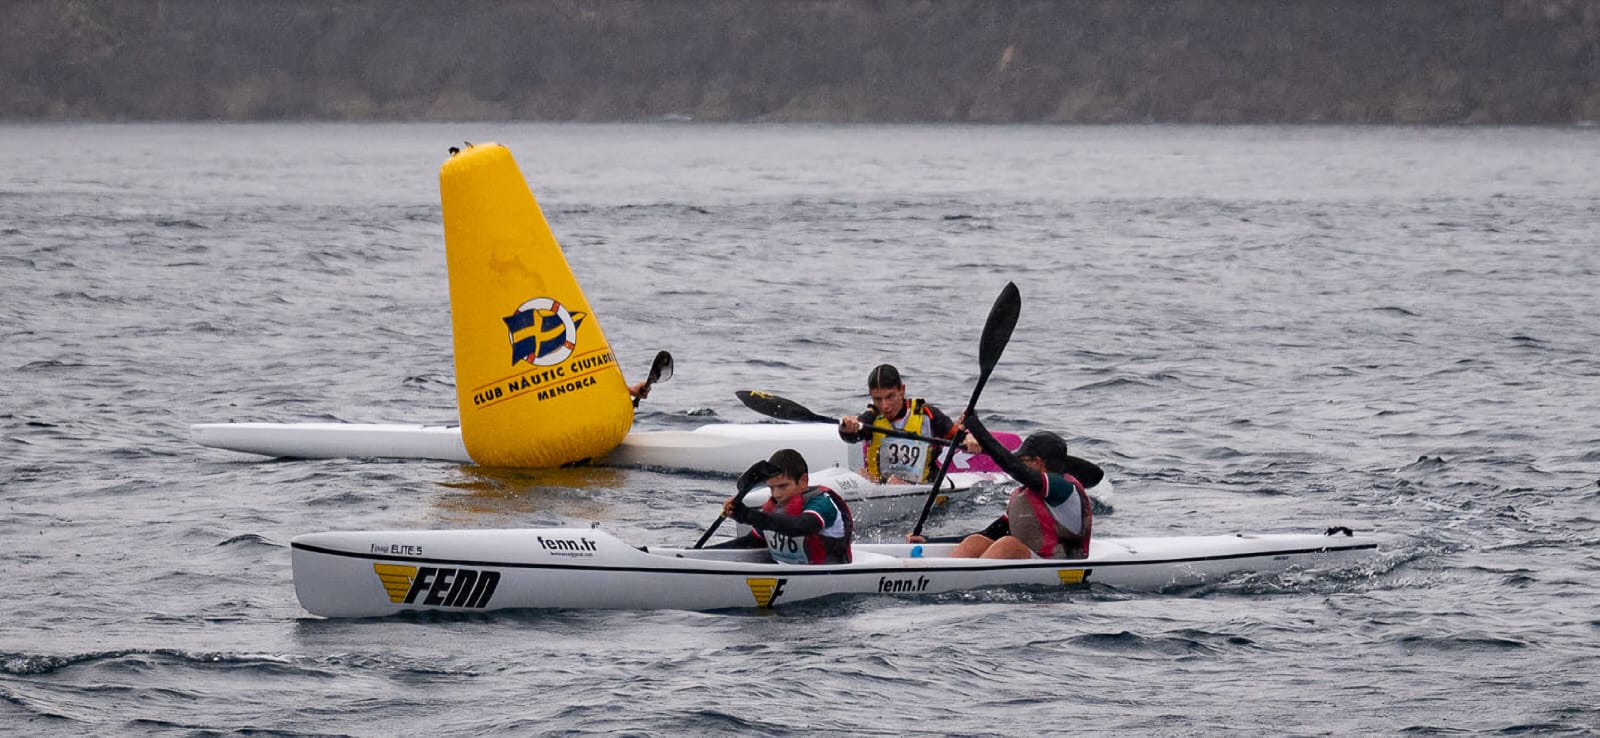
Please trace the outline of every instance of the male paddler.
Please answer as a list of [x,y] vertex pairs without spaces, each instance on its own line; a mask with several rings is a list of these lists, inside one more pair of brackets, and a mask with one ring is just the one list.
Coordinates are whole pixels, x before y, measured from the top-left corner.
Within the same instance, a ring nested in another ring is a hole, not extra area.
[[829,564],[850,562],[853,524],[848,506],[836,492],[825,487],[810,486],[807,465],[801,454],[793,449],[782,449],[751,467],[741,479],[765,479],[771,495],[758,511],[739,504],[738,498],[729,498],[724,505],[724,515],[752,528],[750,533],[710,547],[715,548],[767,548],[774,562],[792,564]]

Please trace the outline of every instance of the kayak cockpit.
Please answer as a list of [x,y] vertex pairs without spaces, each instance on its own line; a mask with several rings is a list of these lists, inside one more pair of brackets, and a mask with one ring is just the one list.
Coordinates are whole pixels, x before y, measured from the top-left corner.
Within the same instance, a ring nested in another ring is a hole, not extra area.
[[[677,559],[752,564],[769,564],[773,563],[766,549],[762,548],[734,549],[703,549],[651,549],[648,553]],[[891,565],[898,566],[905,557],[858,549],[852,551],[853,565]]]

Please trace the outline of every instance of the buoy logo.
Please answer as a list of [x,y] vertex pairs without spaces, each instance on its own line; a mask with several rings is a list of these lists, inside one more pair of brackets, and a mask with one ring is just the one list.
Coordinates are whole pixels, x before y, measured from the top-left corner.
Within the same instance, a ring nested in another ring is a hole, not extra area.
[[557,364],[569,357],[577,347],[577,329],[588,314],[583,312],[571,313],[560,302],[548,297],[537,297],[522,303],[512,315],[502,318],[507,327],[512,351],[512,365],[524,361],[536,366],[549,366]]

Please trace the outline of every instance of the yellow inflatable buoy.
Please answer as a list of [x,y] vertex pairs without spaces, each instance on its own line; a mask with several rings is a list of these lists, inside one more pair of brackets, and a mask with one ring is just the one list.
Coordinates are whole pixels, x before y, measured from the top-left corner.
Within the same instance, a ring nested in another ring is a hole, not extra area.
[[481,465],[511,467],[556,467],[602,456],[618,445],[630,430],[634,411],[625,380],[612,351],[538,205],[508,149],[496,144],[482,144],[455,151],[439,170],[454,337],[457,394],[463,439],[469,456]]

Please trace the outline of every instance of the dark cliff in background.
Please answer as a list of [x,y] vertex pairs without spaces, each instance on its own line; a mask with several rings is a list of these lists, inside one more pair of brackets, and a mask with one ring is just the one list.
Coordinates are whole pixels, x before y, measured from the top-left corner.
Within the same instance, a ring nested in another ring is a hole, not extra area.
[[630,120],[686,117],[698,120],[1085,122],[1575,123],[1600,120],[1600,0],[861,0],[853,1],[679,0],[422,3],[384,0],[8,0],[0,5],[0,118],[67,120],[380,120],[425,119]]

